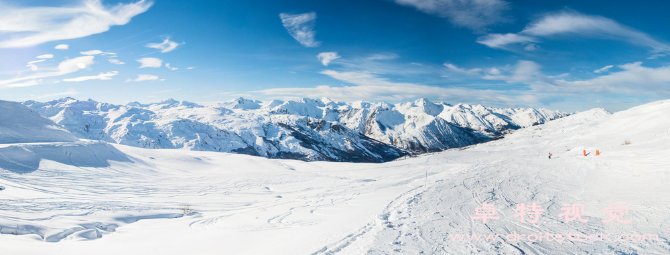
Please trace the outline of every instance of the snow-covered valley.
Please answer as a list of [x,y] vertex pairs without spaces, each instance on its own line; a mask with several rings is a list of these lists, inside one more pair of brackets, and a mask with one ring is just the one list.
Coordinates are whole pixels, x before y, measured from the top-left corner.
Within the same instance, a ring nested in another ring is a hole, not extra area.
[[[0,236],[4,241],[3,252],[14,254],[370,254],[661,254],[670,252],[668,225],[670,221],[670,145],[670,100],[655,102],[612,114],[598,108],[533,126],[531,122],[501,139],[425,155],[382,163],[310,162],[299,160],[275,159],[239,154],[192,150],[150,149],[109,139],[119,132],[108,132],[111,121],[89,126],[104,142],[87,140],[29,141],[0,143]],[[659,240],[633,242],[581,241],[457,241],[449,237],[458,234],[532,234],[537,232],[594,234],[602,232],[617,236],[621,234],[656,234]],[[544,212],[537,223],[519,222],[514,210],[521,203],[536,203]],[[574,221],[565,223],[560,215],[563,204],[583,204],[586,222]],[[602,208],[622,203],[630,209],[622,218],[633,220],[630,224],[601,221],[609,219]],[[499,219],[486,222],[471,219],[484,202],[494,205]],[[134,116],[144,116],[137,108],[120,107],[105,114],[73,114],[78,118],[118,119],[109,115],[138,111]],[[48,115],[45,106],[30,106],[67,128],[71,120],[59,107]],[[351,130],[357,130],[339,112],[336,119],[318,118],[337,122]],[[10,131],[21,131],[20,126],[3,124]],[[71,139],[64,130],[55,131],[64,139]],[[480,134],[506,130],[480,129]],[[210,111],[215,108],[202,107],[197,110]],[[172,115],[186,114],[176,110]]]

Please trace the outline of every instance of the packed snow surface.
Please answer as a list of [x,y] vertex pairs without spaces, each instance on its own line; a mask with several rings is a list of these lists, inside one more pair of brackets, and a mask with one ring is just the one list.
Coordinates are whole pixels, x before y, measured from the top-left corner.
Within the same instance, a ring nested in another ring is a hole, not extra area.
[[[670,158],[670,100],[652,103],[612,114],[600,109],[583,112],[546,123],[521,129],[499,140],[385,163],[307,162],[216,152],[158,149],[152,150],[116,144],[105,146],[99,142],[85,141],[68,143],[12,144],[0,145],[0,149],[19,148],[33,160],[38,158],[38,167],[31,170],[0,167],[0,222],[4,253],[13,254],[392,254],[661,254],[670,252]],[[534,234],[539,232],[559,234],[568,232],[588,235],[602,232],[617,236],[621,234],[657,234],[660,240],[637,242],[578,241],[456,241],[449,237],[456,234]],[[512,214],[519,203],[536,203],[544,212],[537,223],[521,222]],[[601,221],[609,219],[602,209],[614,203],[623,203],[630,210],[621,218],[633,220],[628,224]],[[574,221],[565,223],[560,215],[563,204],[583,204],[586,222]],[[494,205],[500,219],[483,222],[472,218],[484,202]],[[439,107],[427,109],[427,115],[439,113]],[[78,146],[92,146],[88,152],[77,150]],[[246,103],[240,109],[255,109]]]

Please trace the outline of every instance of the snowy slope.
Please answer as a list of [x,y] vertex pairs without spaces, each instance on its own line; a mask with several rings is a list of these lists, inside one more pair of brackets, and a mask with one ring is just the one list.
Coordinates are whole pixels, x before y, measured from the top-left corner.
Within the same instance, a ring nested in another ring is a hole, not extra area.
[[[520,130],[500,140],[473,146],[464,151],[450,151],[430,159],[471,165],[470,170],[444,178],[433,178],[434,182],[425,191],[393,201],[377,221],[376,225],[345,248],[337,248],[342,254],[394,254],[470,254],[474,253],[497,254],[670,254],[668,223],[670,219],[670,158],[670,145],[670,99],[651,103],[613,114],[601,109],[593,109],[541,125]],[[537,223],[522,223],[514,216],[517,205],[536,203],[545,211]],[[566,222],[560,215],[565,204],[582,204],[586,207],[583,217],[587,222]],[[471,218],[484,201],[495,206],[499,220],[492,220],[485,224]],[[621,219],[632,219],[630,224],[602,221],[610,219],[604,208],[623,203],[629,210]],[[499,235],[497,241],[473,241],[452,239],[456,235]],[[527,235],[545,235],[545,241],[511,240],[505,238],[512,233]],[[567,239],[569,233],[585,236],[607,235],[610,240],[582,241]],[[617,237],[625,239],[635,235],[658,235],[658,240],[616,241]],[[564,234],[564,241],[547,241],[547,234]],[[549,151],[554,155],[551,160],[546,157]],[[343,238],[340,243],[348,241],[352,238]],[[594,156],[597,149],[602,155]],[[582,156],[585,149],[589,156]],[[329,248],[318,254],[328,253]]]
[[80,137],[145,148],[159,148],[230,152],[261,156],[271,158],[285,158],[307,160],[366,162],[385,162],[412,153],[432,152],[484,142],[521,127],[537,125],[567,114],[548,110],[487,108],[482,106],[435,104],[423,98],[412,103],[398,104],[356,102],[351,104],[336,102],[326,99],[303,99],[299,101],[274,101],[264,102],[239,98],[228,102],[211,104],[206,106],[183,101],[169,100],[145,105],[136,102],[125,105],[113,105],[92,101],[78,101],[69,97],[44,103],[29,101],[23,103],[48,117]]
[[[106,161],[107,165],[76,165],[60,160],[43,160],[38,169],[28,174],[0,169],[0,185],[7,189],[0,191],[0,225],[4,242],[3,251],[9,254],[91,254],[186,254],[473,254],[666,254],[670,252],[668,224],[670,220],[670,146],[670,100],[653,103],[612,114],[598,108],[540,125],[525,128],[498,140],[434,154],[379,164],[357,164],[333,162],[306,162],[202,151],[148,149],[119,145],[112,145],[126,156]],[[538,233],[621,234],[658,234],[659,241],[632,242],[578,241],[453,241],[449,234],[498,234],[503,237],[514,232],[525,235]],[[513,214],[518,203],[537,203],[545,212],[536,224],[520,222]],[[623,218],[632,220],[631,224],[603,223],[607,216],[602,209],[612,203],[623,203],[631,209]],[[559,215],[563,203],[584,204],[586,222],[565,222]],[[499,220],[492,220],[485,224],[471,218],[484,201],[495,206]],[[195,210],[184,215],[184,204]],[[587,157],[581,156],[581,149],[592,153]],[[601,151],[601,156],[593,156],[596,149]],[[550,161],[547,152],[555,154]],[[622,145],[627,138],[631,144]]]
[[96,167],[108,167],[110,160],[131,162],[129,158],[124,154],[105,142],[93,141],[82,141],[74,135],[61,127],[51,120],[44,117],[37,112],[19,103],[14,102],[0,101],[0,168],[17,173],[27,173],[37,170],[44,161],[52,161],[75,166]]
[[55,142],[71,142],[79,140],[78,138],[49,119],[42,116],[36,111],[30,109],[20,103],[4,101],[0,100],[0,144],[13,143]]

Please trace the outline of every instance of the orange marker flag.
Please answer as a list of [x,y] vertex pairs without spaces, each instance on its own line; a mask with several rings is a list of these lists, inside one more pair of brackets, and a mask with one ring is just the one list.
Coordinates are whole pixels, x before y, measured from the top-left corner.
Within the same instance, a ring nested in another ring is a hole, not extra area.
[[596,150],[596,156],[600,155],[599,154],[599,150]]
[[586,151],[584,149],[583,152],[584,156],[587,156]]

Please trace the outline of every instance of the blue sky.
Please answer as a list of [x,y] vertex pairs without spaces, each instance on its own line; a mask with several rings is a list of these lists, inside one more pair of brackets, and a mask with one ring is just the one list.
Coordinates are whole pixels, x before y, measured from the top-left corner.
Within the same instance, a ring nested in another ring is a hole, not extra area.
[[474,103],[499,107],[541,107],[566,111],[577,111],[600,107],[614,111],[670,97],[670,18],[668,1],[515,1],[489,0],[310,0],[262,1],[84,0],[0,1],[0,99],[17,101],[30,100],[46,101],[65,96],[114,103],[159,101],[168,98],[198,102],[224,101],[241,96],[259,100],[327,97],[339,101],[386,101],[392,103],[410,101],[423,97],[450,103]]

